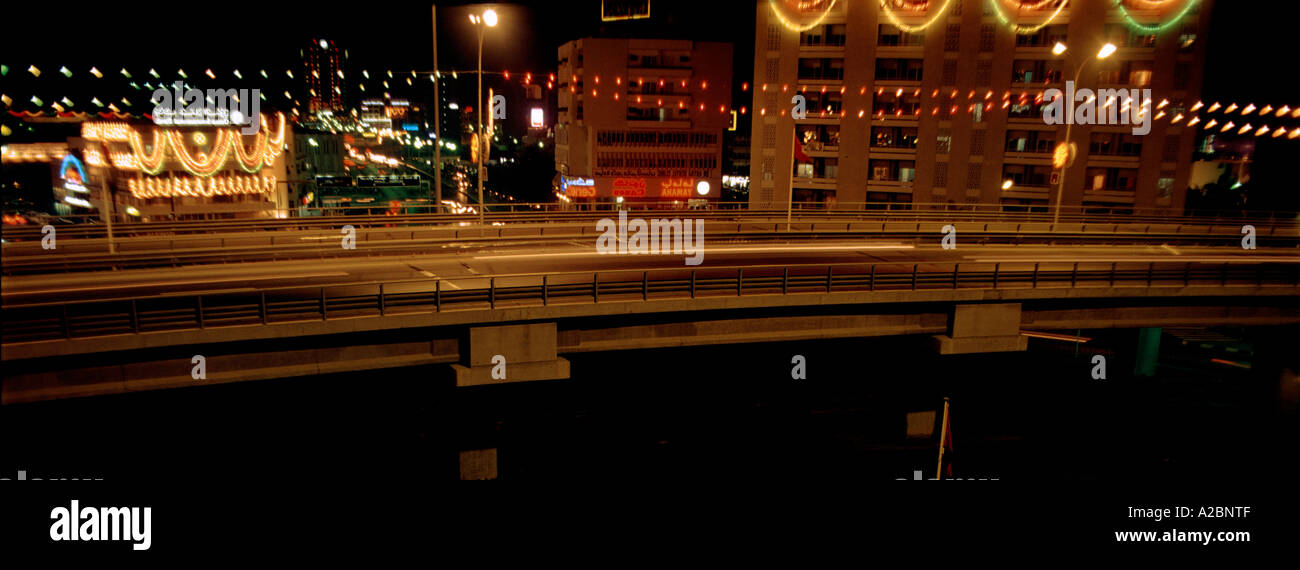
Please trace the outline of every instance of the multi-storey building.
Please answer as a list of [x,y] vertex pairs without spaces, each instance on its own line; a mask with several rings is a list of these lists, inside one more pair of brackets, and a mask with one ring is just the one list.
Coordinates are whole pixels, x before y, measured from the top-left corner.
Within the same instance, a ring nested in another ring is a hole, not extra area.
[[307,88],[308,108],[313,115],[325,111],[340,113],[345,110],[346,75],[343,71],[347,54],[332,41],[324,39],[315,39],[301,51],[304,62],[304,83]]
[[654,202],[682,206],[717,200],[721,195],[722,134],[731,122],[730,104],[732,46],[726,43],[667,40],[582,38],[559,47],[557,119],[555,161],[564,200],[578,201],[611,201]]
[[[793,192],[793,202],[819,202],[841,208],[862,208],[866,202],[977,203],[1041,210],[1055,204],[1059,186],[1062,206],[1117,211],[1141,210],[1182,211],[1197,129],[1187,126],[1201,89],[1210,0],[1015,0],[761,0],[757,1],[750,207],[784,209]],[[1077,76],[1077,89],[1151,89],[1151,132],[1134,135],[1132,125],[1049,124],[1044,120],[1045,90],[1065,88]],[[1058,144],[1065,142],[1067,130],[1076,150],[1068,167],[1054,167]],[[1117,47],[1103,59],[1097,56],[1107,42]]]

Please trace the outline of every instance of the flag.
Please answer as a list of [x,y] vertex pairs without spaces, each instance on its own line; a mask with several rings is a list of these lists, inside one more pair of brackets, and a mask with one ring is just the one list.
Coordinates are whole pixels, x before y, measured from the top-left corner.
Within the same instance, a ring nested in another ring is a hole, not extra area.
[[804,152],[802,143],[801,143],[796,135],[794,143],[794,157],[797,162],[813,162],[813,159]]

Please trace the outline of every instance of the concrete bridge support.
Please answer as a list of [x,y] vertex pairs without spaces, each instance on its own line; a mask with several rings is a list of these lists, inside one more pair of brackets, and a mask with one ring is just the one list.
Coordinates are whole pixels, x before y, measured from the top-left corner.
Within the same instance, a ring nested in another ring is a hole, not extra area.
[[517,325],[471,327],[461,342],[461,363],[452,365],[455,372],[457,387],[569,378],[569,361],[557,356],[557,328],[555,322]]
[[1028,338],[1020,335],[1021,317],[1021,303],[981,304],[960,304],[955,306],[950,320],[948,334],[934,337],[940,354],[963,354],[1020,351],[1026,350]]
[[[557,356],[557,325],[552,323],[473,327],[462,337],[460,349],[461,363],[452,365],[458,387],[545,380],[566,379],[570,377],[570,362]],[[464,480],[498,479],[499,451],[497,447],[480,447],[476,449],[463,449],[459,452],[460,478]],[[495,445],[495,436],[478,444]]]

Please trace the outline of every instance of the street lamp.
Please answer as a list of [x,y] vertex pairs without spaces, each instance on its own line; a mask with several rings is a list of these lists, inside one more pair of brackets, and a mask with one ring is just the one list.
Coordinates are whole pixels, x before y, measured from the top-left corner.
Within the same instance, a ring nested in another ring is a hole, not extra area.
[[[1059,178],[1056,200],[1056,206],[1054,210],[1053,224],[1058,223],[1062,204],[1062,194],[1069,165],[1068,161],[1061,169],[1061,174]],[[1067,128],[1064,140],[1062,144],[1066,145],[1066,151],[1071,160],[1074,155],[1070,141],[1073,119],[1067,116]],[[1114,53],[1117,48],[1113,43],[1107,42],[1101,47],[1096,56],[1098,60],[1105,59]],[[1067,46],[1061,42],[1057,42],[1051,51],[1058,56],[1067,50]],[[1073,83],[1077,84],[1083,70],[1091,60],[1084,60],[1078,67]]]
[[479,221],[482,226],[484,222],[484,215],[485,205],[483,191],[483,156],[484,145],[489,144],[483,132],[482,61],[482,51],[485,31],[487,27],[495,27],[498,22],[498,17],[495,11],[487,8],[481,15],[470,13],[469,18],[471,23],[477,27],[478,35],[478,56],[477,115],[477,125],[478,145],[476,156],[477,185],[479,204]]

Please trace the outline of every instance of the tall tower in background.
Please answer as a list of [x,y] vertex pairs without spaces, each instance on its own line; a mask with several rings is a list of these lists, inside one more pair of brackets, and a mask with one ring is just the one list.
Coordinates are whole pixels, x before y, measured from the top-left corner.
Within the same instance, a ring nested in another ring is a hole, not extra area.
[[332,41],[325,39],[313,39],[310,45],[301,52],[304,62],[304,82],[307,89],[308,109],[313,115],[321,111],[345,111],[346,76],[343,70],[347,57],[346,51],[341,49]]

